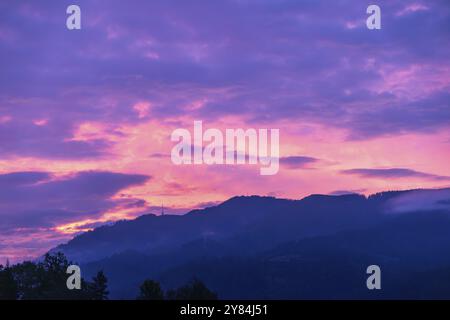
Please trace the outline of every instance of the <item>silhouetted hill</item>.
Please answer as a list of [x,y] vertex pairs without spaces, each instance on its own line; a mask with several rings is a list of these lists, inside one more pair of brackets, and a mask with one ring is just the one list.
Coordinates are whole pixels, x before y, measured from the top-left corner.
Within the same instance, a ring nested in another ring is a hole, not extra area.
[[[371,263],[386,267],[385,281],[403,289],[404,293],[417,294],[402,282],[413,274],[430,275],[431,269],[449,270],[450,235],[449,209],[450,189],[383,192],[367,197],[355,194],[337,196],[312,195],[300,200],[290,200],[267,197],[234,197],[216,206],[200,210],[195,210],[181,216],[166,216],[145,215],[130,221],[123,221],[85,233],[54,249],[65,253],[71,260],[83,263],[83,270],[87,274],[103,268],[110,281],[111,297],[133,298],[137,293],[138,285],[146,278],[160,279],[166,288],[176,287],[193,276],[198,276],[221,297],[234,298],[341,298],[352,297],[371,298],[380,293],[367,293],[365,268]],[[386,299],[403,292],[383,290]]]
[[195,210],[181,216],[171,215],[158,216],[151,214],[142,216],[130,221],[121,221],[109,226],[103,226],[77,236],[66,244],[57,247],[56,250],[62,251],[74,261],[85,262],[96,260],[130,249],[150,254],[165,252],[185,243],[203,237],[220,240],[239,236],[243,231],[247,232],[267,233],[266,227],[270,228],[273,239],[284,238],[294,236],[298,237],[333,232],[343,227],[348,228],[373,223],[381,217],[378,211],[373,209],[365,197],[357,195],[345,196],[313,196],[300,200],[290,200],[256,196],[246,197],[234,197],[216,206],[200,210]]
[[[399,216],[374,227],[366,229],[340,232],[334,235],[309,238],[283,244],[273,249],[254,256],[243,257],[227,256],[192,261],[164,272],[159,278],[166,287],[174,287],[195,276],[203,279],[208,286],[220,293],[222,299],[358,299],[429,298],[433,297],[442,299],[450,297],[450,236],[450,216],[448,212],[433,212],[432,215],[423,212]],[[373,264],[380,265],[382,272],[382,291],[368,291],[365,285],[367,278],[366,267]]]

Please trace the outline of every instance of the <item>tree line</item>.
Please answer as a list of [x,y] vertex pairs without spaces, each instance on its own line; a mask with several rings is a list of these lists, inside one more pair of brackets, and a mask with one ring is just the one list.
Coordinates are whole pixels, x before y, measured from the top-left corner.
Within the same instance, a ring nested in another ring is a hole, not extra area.
[[[108,286],[108,280],[103,271],[99,271],[89,282],[81,277],[81,288],[78,290],[70,290],[67,288],[66,281],[69,275],[65,272],[71,264],[63,253],[58,252],[54,254],[47,253],[44,257],[42,261],[36,262],[28,261],[10,266],[8,262],[6,266],[0,265],[0,300],[38,300],[47,299],[70,300],[107,300],[109,295]],[[139,294],[136,299],[143,300],[212,300],[217,299],[217,294],[211,291],[198,279],[194,279],[190,282],[182,287],[164,292],[159,283],[153,280],[147,279],[141,284]]]

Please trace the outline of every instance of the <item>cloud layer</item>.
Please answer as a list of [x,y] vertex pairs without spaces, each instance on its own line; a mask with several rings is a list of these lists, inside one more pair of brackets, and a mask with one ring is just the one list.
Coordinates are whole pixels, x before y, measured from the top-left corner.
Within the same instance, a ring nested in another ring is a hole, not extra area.
[[145,202],[130,198],[111,198],[122,190],[132,186],[144,184],[151,177],[143,175],[130,175],[117,173],[89,171],[59,177],[47,172],[21,172],[9,173],[0,175],[0,209],[2,222],[0,226],[0,250],[8,247],[3,243],[9,243],[18,236],[22,239],[36,232],[52,232],[58,225],[67,224],[89,218],[90,219],[100,218],[105,213],[112,209],[129,206],[145,207]]
[[360,175],[358,176],[369,178],[391,179],[402,178],[420,178],[433,180],[440,181],[450,181],[450,176],[443,176],[421,172],[409,169],[401,168],[389,168],[387,169],[355,169],[343,170],[342,173],[347,174]]
[[105,122],[105,131],[114,136],[114,124],[143,122],[150,116],[164,119],[187,112],[207,120],[238,113],[250,121],[274,121],[293,118],[346,129],[350,140],[409,132],[429,132],[447,126],[450,117],[448,32],[450,28],[449,7],[443,0],[408,6],[402,1],[383,2],[383,29],[379,32],[369,32],[365,27],[365,3],[313,1],[222,1],[218,4],[203,0],[159,2],[135,1],[130,4],[115,0],[105,4],[100,1],[79,1],[83,16],[83,30],[70,33],[61,23],[65,17],[65,3],[23,1],[4,3],[0,8],[4,17],[0,23],[0,65],[2,72],[0,79],[0,106],[4,121],[0,125],[0,150],[5,157],[14,155],[63,158],[96,157],[106,153],[113,139],[104,136],[82,140],[73,139],[80,123],[100,120]]

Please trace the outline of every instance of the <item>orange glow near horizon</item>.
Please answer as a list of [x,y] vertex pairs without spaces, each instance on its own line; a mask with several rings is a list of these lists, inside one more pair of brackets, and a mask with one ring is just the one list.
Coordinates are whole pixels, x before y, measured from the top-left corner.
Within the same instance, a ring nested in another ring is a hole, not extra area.
[[[443,187],[450,185],[445,181],[436,181],[419,178],[405,178],[391,179],[375,178],[369,179],[351,175],[344,175],[340,171],[352,168],[380,168],[405,167],[419,171],[444,176],[448,174],[447,160],[450,156],[450,150],[441,147],[449,135],[449,130],[444,130],[436,134],[407,134],[360,141],[346,140],[345,131],[311,124],[306,125],[285,123],[274,124],[272,128],[280,128],[280,157],[302,155],[317,158],[317,162],[295,169],[286,167],[281,164],[279,174],[272,176],[259,176],[259,165],[185,165],[177,166],[172,164],[169,154],[174,143],[170,142],[170,134],[176,127],[172,123],[183,126],[192,132],[193,119],[185,117],[173,119],[165,123],[152,120],[138,125],[120,127],[121,136],[108,134],[105,126],[89,123],[81,124],[75,139],[95,139],[101,136],[113,139],[115,144],[111,150],[112,156],[106,159],[78,160],[65,160],[22,158],[0,161],[3,173],[19,171],[46,171],[62,177],[68,174],[92,170],[148,175],[152,177],[147,183],[121,190],[120,195],[145,200],[146,206],[138,209],[117,207],[102,213],[99,217],[72,221],[55,227],[54,230],[64,235],[90,230],[86,225],[134,218],[140,214],[149,213],[150,207],[158,207],[163,203],[168,209],[173,208],[195,208],[202,203],[212,201],[223,201],[235,195],[242,195],[243,190],[253,190],[248,195],[266,195],[297,199],[313,193],[328,193],[338,190],[355,191],[366,195],[384,190]],[[204,128],[217,128],[221,130],[228,128],[248,128],[244,121],[236,117],[229,117],[216,122],[204,121]],[[253,128],[265,128],[264,124],[254,124]]]

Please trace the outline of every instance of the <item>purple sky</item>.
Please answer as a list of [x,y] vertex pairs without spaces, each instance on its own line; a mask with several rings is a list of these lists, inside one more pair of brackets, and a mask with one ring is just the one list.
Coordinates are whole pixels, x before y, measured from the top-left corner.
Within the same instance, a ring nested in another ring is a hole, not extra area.
[[[450,126],[450,1],[301,1],[297,0],[173,1],[82,1],[19,1],[0,2],[0,263],[8,257],[14,260],[35,256],[76,233],[106,222],[154,211],[164,202],[169,211],[178,213],[239,194],[257,194],[296,198],[312,193],[341,193],[351,189],[367,193],[388,189],[449,186]],[[194,119],[201,120],[209,127],[280,128],[281,144],[281,170],[277,176],[263,178],[253,167],[208,167],[192,168],[174,167],[170,161],[170,132],[179,127],[191,128]],[[66,30],[66,7],[71,4],[80,5],[82,14],[82,30]],[[382,30],[367,30],[365,23],[368,4],[379,4],[382,14]]]

